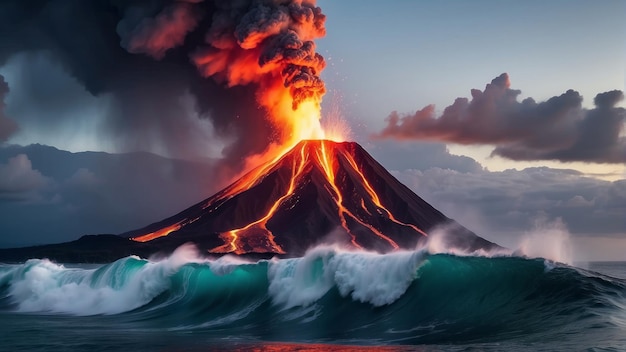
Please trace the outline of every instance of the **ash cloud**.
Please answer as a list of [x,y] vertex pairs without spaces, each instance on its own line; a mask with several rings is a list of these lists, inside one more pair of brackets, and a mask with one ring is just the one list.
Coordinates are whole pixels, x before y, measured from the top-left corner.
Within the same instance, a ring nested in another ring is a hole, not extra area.
[[2,75],[0,75],[0,142],[4,142],[17,130],[17,126],[16,122],[6,115],[5,110],[6,106],[5,102],[5,98],[9,91],[9,87],[7,83]]
[[468,145],[473,144],[495,145],[492,154],[515,160],[556,160],[564,162],[578,161],[600,163],[626,163],[626,137],[621,135],[625,129],[626,109],[617,106],[624,98],[624,92],[616,90],[598,94],[594,99],[595,109],[586,109],[582,107],[583,97],[573,89],[539,103],[528,97],[519,103],[518,98],[522,91],[510,88],[509,76],[505,73],[490,81],[483,91],[475,89],[471,90],[471,100],[466,98],[457,98],[453,104],[445,108],[441,116],[437,116],[434,105],[427,106],[412,115],[402,116],[394,110],[387,119],[387,126],[372,137],[378,139],[423,140],[435,140]]
[[[193,115],[210,119],[213,129],[213,138],[227,144],[223,151],[225,162],[234,167],[240,166],[247,156],[262,152],[268,144],[281,136],[276,130],[281,128],[267,118],[268,108],[259,101],[259,91],[269,86],[278,86],[290,91],[295,107],[303,97],[321,98],[325,88],[319,76],[325,61],[315,50],[313,40],[324,35],[324,16],[313,1],[244,0],[238,1],[212,0],[104,0],[82,1],[35,0],[31,1],[11,0],[0,2],[0,68],[18,55],[35,53],[55,62],[94,96],[111,99],[102,131],[104,138],[114,138],[116,142],[128,146],[128,150],[161,148],[169,151],[169,155],[180,157],[194,149],[197,155],[201,144],[197,122],[189,118],[189,109],[181,102],[181,98],[191,96],[193,100]],[[41,111],[41,119],[45,119],[45,111]]]

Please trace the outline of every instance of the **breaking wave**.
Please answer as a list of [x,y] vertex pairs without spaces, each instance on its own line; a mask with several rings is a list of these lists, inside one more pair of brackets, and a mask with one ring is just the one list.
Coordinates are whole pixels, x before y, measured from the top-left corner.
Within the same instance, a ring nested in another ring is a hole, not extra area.
[[114,315],[121,321],[141,322],[145,328],[212,332],[263,339],[290,341],[340,341],[407,344],[520,339],[548,339],[574,333],[617,334],[626,330],[626,281],[544,260],[509,256],[491,257],[432,254],[425,251],[398,252],[384,255],[362,252],[347,252],[329,247],[316,248],[301,258],[246,262],[229,257],[209,261],[198,256],[193,247],[183,246],[166,259],[152,260],[129,257],[98,267],[68,267],[45,260],[33,259],[18,265],[0,265],[0,309],[4,311],[85,316],[92,315]]

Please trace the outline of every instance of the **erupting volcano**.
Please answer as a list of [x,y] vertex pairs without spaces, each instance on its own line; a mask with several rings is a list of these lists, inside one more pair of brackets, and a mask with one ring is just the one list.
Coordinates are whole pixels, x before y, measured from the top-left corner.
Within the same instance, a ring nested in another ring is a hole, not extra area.
[[[324,242],[339,242],[349,247],[383,252],[413,248],[427,239],[430,229],[452,222],[400,183],[356,143],[338,143],[325,140],[330,137],[320,124],[320,105],[326,89],[320,75],[325,66],[324,58],[316,51],[314,40],[325,35],[325,16],[313,1],[218,3],[206,37],[209,48],[203,44],[190,55],[200,74],[231,86],[254,86],[256,102],[266,114],[266,120],[272,127],[274,136],[269,138],[264,150],[246,159],[249,167],[262,164],[217,194],[170,218],[124,235],[137,243],[148,243],[157,248],[170,247],[190,241],[214,254],[269,254],[299,256],[312,246]],[[494,246],[459,226],[455,226],[455,244],[466,250]],[[130,47],[136,52],[145,52],[141,36],[136,36]],[[194,6],[185,3],[175,5],[181,12],[191,14]],[[149,55],[163,54],[147,50]]]
[[215,195],[165,220],[125,234],[134,241],[170,244],[192,242],[214,254],[243,254],[260,253],[289,256],[300,256],[309,248],[317,244],[333,242],[350,248],[388,252],[399,249],[412,249],[426,241],[429,232],[438,226],[446,225],[450,233],[447,240],[450,247],[471,251],[491,248],[496,246],[457,224],[427,203],[392,176],[359,145],[353,142],[335,142],[327,140],[304,140],[283,155],[254,169]]
[[[216,135],[231,141],[222,151],[224,170],[236,170],[251,166],[257,167],[213,196],[163,221],[118,236],[90,237],[56,247],[38,248],[50,257],[58,247],[62,253],[76,253],[84,262],[86,253],[92,253],[95,261],[132,254],[150,255],[156,251],[169,251],[186,242],[193,242],[201,249],[216,254],[301,256],[313,245],[332,242],[351,248],[388,252],[400,249],[412,249],[426,241],[430,232],[438,226],[446,226],[448,247],[472,251],[480,248],[489,249],[495,245],[476,236],[439,212],[399,182],[356,143],[329,141],[330,133],[321,124],[321,101],[327,89],[320,75],[326,65],[324,57],[316,52],[315,40],[326,35],[325,16],[314,0],[294,1],[175,1],[164,3],[162,8],[137,9],[135,4],[127,8],[121,2],[117,11],[122,17],[112,22],[125,51],[123,56],[142,55],[188,72],[187,66],[192,64],[203,79],[191,85],[199,115],[212,119]],[[144,72],[145,67],[139,66],[133,71]],[[56,256],[64,260],[69,256]]]

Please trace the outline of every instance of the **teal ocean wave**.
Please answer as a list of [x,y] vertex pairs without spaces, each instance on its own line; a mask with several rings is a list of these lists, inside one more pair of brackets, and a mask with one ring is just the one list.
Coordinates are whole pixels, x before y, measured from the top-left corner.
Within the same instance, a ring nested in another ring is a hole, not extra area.
[[111,317],[122,326],[152,330],[225,336],[235,336],[268,341],[303,341],[369,344],[426,344],[558,341],[565,336],[626,343],[626,284],[623,280],[549,261],[508,256],[489,257],[430,254],[424,251],[400,252],[384,255],[361,252],[345,252],[330,248],[317,248],[301,258],[262,261],[251,263],[227,257],[211,261],[199,259],[192,247],[181,248],[168,258],[153,260],[128,257],[100,267],[68,267],[45,260],[34,259],[20,265],[0,265],[0,309],[11,314],[41,314],[59,316],[96,316]]

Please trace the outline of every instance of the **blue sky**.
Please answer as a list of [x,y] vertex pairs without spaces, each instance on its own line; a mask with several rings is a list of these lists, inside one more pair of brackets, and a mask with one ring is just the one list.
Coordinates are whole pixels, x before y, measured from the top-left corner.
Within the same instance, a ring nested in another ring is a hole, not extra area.
[[346,96],[357,96],[363,111],[384,114],[391,110],[410,111],[427,104],[448,105],[455,97],[468,95],[470,88],[481,88],[500,73],[509,72],[514,87],[523,91],[523,96],[532,96],[539,100],[563,93],[568,89],[577,90],[590,101],[599,92],[624,88],[624,64],[626,60],[626,4],[622,1],[581,1],[577,0],[525,1],[394,1],[388,2],[360,1],[356,7],[353,1],[323,1],[318,2],[327,16],[327,37],[319,41],[318,48],[331,62],[325,74],[329,86],[341,88]]

